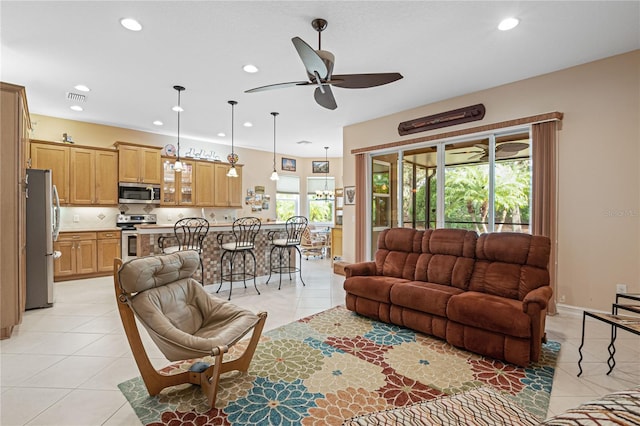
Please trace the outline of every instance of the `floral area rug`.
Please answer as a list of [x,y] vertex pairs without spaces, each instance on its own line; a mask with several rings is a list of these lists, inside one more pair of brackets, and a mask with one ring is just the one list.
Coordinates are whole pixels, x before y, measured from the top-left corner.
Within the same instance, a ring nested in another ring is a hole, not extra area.
[[[190,424],[205,425],[339,425],[350,418],[384,410],[396,409],[439,397],[457,394],[482,387],[489,387],[538,418],[545,419],[549,401],[556,362],[560,347],[555,341],[543,345],[541,361],[524,368],[487,358],[453,347],[444,341],[403,328],[364,318],[339,306],[264,333],[256,351],[248,373],[231,372],[222,376],[215,408],[209,408],[198,386],[183,385],[165,389],[155,397],[150,397],[140,377],[121,383],[119,387],[134,409],[141,422],[146,425]],[[192,362],[179,362],[163,369],[168,373],[187,370]],[[240,342],[228,353],[230,357],[238,356],[245,342]]]

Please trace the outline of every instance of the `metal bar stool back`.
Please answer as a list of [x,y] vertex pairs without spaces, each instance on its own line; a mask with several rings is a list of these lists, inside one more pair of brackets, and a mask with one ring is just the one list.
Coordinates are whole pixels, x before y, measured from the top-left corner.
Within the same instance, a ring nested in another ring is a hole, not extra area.
[[[271,278],[273,272],[279,272],[279,289],[281,288],[282,274],[288,272],[290,281],[292,278],[292,273],[298,272],[303,286],[305,284],[301,276],[301,265],[302,255],[298,246],[301,244],[301,240],[304,233],[308,226],[308,219],[303,216],[293,216],[286,220],[284,236],[281,231],[270,231],[268,234],[268,239],[271,243],[271,247],[269,259],[269,277],[267,284]],[[291,266],[291,252],[293,249],[297,250],[299,259],[297,266]],[[277,250],[278,257],[278,263],[274,266],[272,260],[273,252]]]
[[197,217],[191,217],[178,220],[174,225],[174,237],[166,237],[162,236],[158,238],[158,244],[163,254],[170,254],[179,251],[190,250],[194,250],[198,252],[200,260],[200,265],[202,281],[202,285],[204,285],[204,272],[202,254],[204,241],[209,229],[209,223],[206,219]]
[[[221,279],[219,287],[216,293],[219,292],[225,279],[230,282],[229,299],[230,301],[234,278],[242,278],[246,289],[246,281],[247,277],[252,277],[254,282],[254,286],[258,294],[261,294],[257,288],[256,279],[257,263],[255,255],[252,250],[255,248],[255,239],[261,227],[261,222],[259,218],[253,217],[243,217],[235,220],[233,224],[231,232],[219,233],[217,237],[218,242],[222,250],[221,263]],[[236,257],[239,253],[243,258],[242,272],[234,272]],[[247,272],[247,253],[253,258],[253,273]],[[225,256],[229,263],[229,273],[225,275],[224,266]]]

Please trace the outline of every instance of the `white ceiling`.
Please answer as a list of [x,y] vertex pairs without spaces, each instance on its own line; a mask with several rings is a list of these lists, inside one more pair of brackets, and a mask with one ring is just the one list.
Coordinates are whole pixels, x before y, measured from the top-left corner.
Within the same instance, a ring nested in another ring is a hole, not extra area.
[[[329,146],[329,157],[341,156],[343,126],[640,48],[640,1],[573,1],[294,1],[2,1],[0,5],[1,25],[1,80],[25,86],[32,113],[174,135],[177,130],[177,115],[170,108],[177,103],[176,83],[187,87],[182,95],[181,136],[230,145],[231,112],[227,100],[238,100],[235,112],[235,143],[239,146],[270,151],[273,145],[273,111],[279,112],[277,127],[278,152],[303,157],[324,157],[324,146]],[[321,107],[313,100],[313,85],[247,94],[246,89],[269,84],[306,79],[306,72],[290,40],[297,35],[317,49],[317,34],[309,22],[319,17],[329,20],[322,37],[322,48],[335,53],[335,73],[401,72],[405,79],[380,87],[364,89],[333,89],[339,107],[334,112]],[[66,95],[78,83],[91,87],[83,112],[70,111]],[[514,15],[522,21],[513,31],[503,32],[496,30],[499,20]],[[130,16],[140,21],[145,29],[136,33],[121,28],[119,19]],[[249,75],[241,67],[251,62],[261,70]],[[160,129],[151,123],[160,119],[166,124]],[[252,129],[241,126],[244,121],[254,122]],[[295,144],[301,140],[312,141],[310,145]],[[227,133],[225,139],[215,136],[220,131]]]

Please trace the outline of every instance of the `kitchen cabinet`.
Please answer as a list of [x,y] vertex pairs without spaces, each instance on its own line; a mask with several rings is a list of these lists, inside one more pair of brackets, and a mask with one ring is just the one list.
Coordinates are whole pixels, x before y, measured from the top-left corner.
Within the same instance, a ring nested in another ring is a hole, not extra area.
[[121,235],[119,230],[107,231],[61,232],[57,240],[54,244],[54,250],[61,251],[61,256],[54,260],[54,281],[60,281],[72,279],[109,275],[113,273],[113,258],[121,256]]
[[196,193],[195,200],[197,206],[201,207],[210,206],[214,206],[214,188],[215,172],[214,163],[197,161],[195,165],[195,182],[197,183],[195,189]]
[[69,176],[70,150],[69,146],[61,143],[38,141],[31,141],[30,148],[31,168],[38,169],[52,169],[52,184],[56,186],[61,205],[70,203],[69,190]]
[[70,152],[70,203],[85,205],[117,205],[118,201],[117,177],[118,161],[117,152],[112,150],[80,148],[71,147]]
[[113,272],[115,258],[121,258],[121,237],[119,231],[103,231],[97,233],[97,272],[104,272],[110,274]]
[[97,236],[95,232],[60,232],[57,242],[54,242],[54,250],[61,251],[61,256],[54,260],[54,279],[61,277],[69,277],[78,275],[91,274],[97,272]]
[[214,166],[215,170],[214,183],[214,206],[219,207],[233,207],[242,208],[242,165],[235,165],[238,177],[227,177],[226,175],[231,166],[226,163],[215,163]]
[[32,140],[30,145],[31,159],[31,167],[37,169],[52,169],[52,183],[57,187],[61,205],[117,205],[118,201],[117,173],[118,167],[118,152],[112,149],[85,146],[71,145],[54,142]]
[[2,152],[2,164],[0,177],[0,233],[2,240],[0,247],[0,339],[5,339],[10,337],[15,326],[21,323],[26,301],[26,210],[25,183],[28,153],[27,147],[31,125],[27,103],[25,87],[0,82],[0,105],[0,148]]
[[180,172],[175,172],[174,168],[175,162],[175,157],[162,157],[163,181],[161,188],[161,204],[166,206],[175,205],[187,206],[195,204],[195,183],[194,179],[196,162],[189,160],[181,160],[184,169]]
[[118,174],[120,182],[126,182],[156,184],[162,184],[161,148],[134,144],[126,142],[117,142],[113,145],[118,149],[119,157],[119,170]]

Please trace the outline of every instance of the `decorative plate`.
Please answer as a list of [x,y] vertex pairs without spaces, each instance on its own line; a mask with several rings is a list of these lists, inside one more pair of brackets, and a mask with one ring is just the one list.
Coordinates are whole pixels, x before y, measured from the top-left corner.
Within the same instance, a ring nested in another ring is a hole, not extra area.
[[169,156],[175,156],[176,154],[176,149],[174,145],[172,144],[166,144],[164,148],[164,155]]

